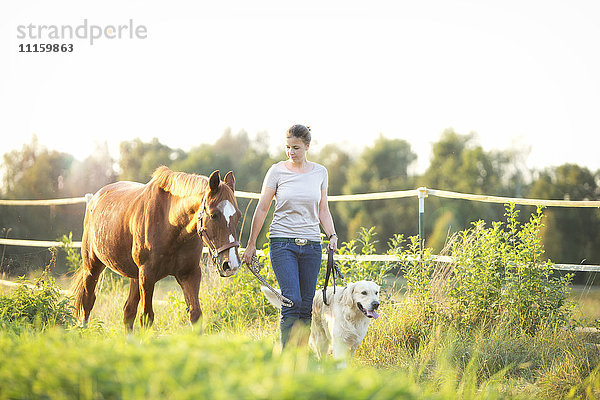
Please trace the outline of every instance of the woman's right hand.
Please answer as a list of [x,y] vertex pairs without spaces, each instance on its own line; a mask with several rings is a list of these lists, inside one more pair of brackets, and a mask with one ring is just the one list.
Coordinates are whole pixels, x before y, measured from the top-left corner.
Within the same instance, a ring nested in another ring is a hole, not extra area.
[[252,260],[256,255],[256,245],[254,244],[248,244],[246,248],[242,257],[242,260],[244,264],[250,265],[252,264]]
[[252,260],[256,255],[256,242],[259,234],[269,209],[270,205],[275,194],[275,189],[264,187],[253,217],[251,227],[250,234],[246,248],[242,257],[242,262],[248,265],[252,265]]

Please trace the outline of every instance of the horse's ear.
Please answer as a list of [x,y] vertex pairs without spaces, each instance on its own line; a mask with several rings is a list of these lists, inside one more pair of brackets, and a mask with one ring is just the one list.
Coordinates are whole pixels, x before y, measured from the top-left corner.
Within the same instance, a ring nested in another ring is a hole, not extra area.
[[224,179],[224,181],[234,192],[235,190],[235,178],[233,172],[234,171],[229,171],[226,175]]
[[210,175],[209,180],[209,187],[211,192],[217,192],[219,187],[220,181],[220,170],[216,170]]

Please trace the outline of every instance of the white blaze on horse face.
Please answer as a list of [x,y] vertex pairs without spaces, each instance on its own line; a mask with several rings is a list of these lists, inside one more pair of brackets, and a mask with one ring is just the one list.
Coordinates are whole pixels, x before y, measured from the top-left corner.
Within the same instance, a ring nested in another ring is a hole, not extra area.
[[[229,262],[230,266],[232,269],[236,269],[240,267],[238,260],[237,255],[236,257],[235,247],[233,247],[229,249]],[[229,237],[230,243],[233,243],[235,240],[232,234]]]
[[225,218],[228,226],[230,225],[230,220],[233,215],[235,215],[236,211],[236,210],[232,203],[228,200],[223,200],[223,201],[219,203],[217,207],[221,212]]

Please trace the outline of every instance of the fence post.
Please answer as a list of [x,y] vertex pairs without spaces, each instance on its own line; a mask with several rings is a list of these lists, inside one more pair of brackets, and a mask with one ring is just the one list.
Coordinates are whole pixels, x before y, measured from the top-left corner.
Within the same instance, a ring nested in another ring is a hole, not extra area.
[[86,210],[87,208],[87,207],[93,196],[94,195],[90,193],[86,193],[85,196],[86,206]]
[[424,225],[425,203],[425,199],[428,195],[426,186],[418,188],[419,210],[419,238],[420,252],[421,260],[423,260],[424,252],[424,242],[425,238],[424,231]]
[[[6,246],[6,244],[4,244],[2,254],[2,256],[0,260],[0,271],[2,271],[3,267],[3,262],[5,254]],[[6,231],[6,239],[8,239],[9,234],[12,229],[13,228],[8,228]]]

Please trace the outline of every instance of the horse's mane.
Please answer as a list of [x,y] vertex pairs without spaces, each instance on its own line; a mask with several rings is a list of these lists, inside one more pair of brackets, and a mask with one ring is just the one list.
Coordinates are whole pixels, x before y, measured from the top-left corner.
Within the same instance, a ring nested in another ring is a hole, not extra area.
[[197,195],[205,191],[208,184],[208,179],[204,176],[173,171],[165,166],[159,166],[154,172],[151,180],[149,184],[154,183],[163,190],[177,196],[181,197]]

